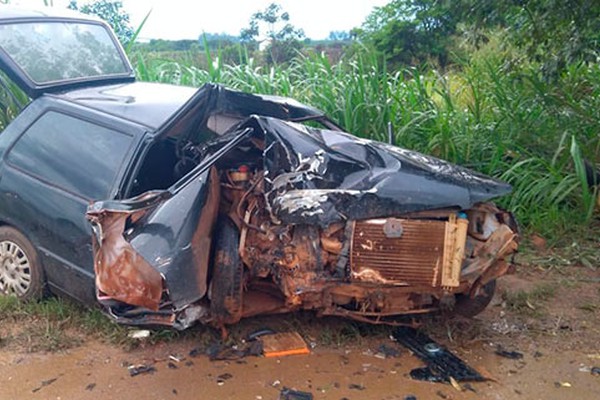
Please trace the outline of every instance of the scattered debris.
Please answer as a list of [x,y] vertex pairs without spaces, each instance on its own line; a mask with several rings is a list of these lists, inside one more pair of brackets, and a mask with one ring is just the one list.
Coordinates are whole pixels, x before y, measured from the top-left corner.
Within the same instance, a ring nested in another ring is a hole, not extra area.
[[178,369],[178,367],[175,363],[171,362],[167,362],[169,363],[167,365],[169,369]]
[[567,388],[571,388],[573,386],[568,382],[555,382],[555,387],[559,388],[563,387]]
[[299,391],[287,388],[284,387],[281,391],[280,393],[279,400],[313,400],[313,396],[311,393],[307,392]]
[[361,384],[351,384],[347,387],[352,390],[357,390],[361,391],[367,389]]
[[276,332],[269,328],[261,328],[261,329],[253,331],[246,335],[245,341],[252,341],[256,340],[262,336],[275,334]]
[[195,347],[197,348],[194,348],[188,353],[190,357],[196,357],[202,354],[203,354],[203,349],[199,347]]
[[53,378],[46,380],[42,381],[40,386],[32,390],[32,393],[35,393],[42,389],[42,388],[50,385],[55,382],[58,378]]
[[449,378],[450,383],[457,391],[462,392],[463,390],[462,386],[451,376]]
[[591,374],[595,376],[600,376],[600,367],[595,366],[591,368]]
[[229,373],[225,373],[218,376],[217,377],[217,382],[219,385],[223,385],[225,381],[229,380],[229,379],[233,378],[233,375]]
[[416,396],[412,395],[409,395],[405,396],[404,400],[417,400]]
[[263,346],[261,341],[252,341],[247,343],[241,348],[237,345],[231,346],[227,346],[220,342],[210,346],[206,349],[206,353],[211,361],[223,360],[227,360],[231,361],[240,359],[249,356],[259,356],[263,354]]
[[295,332],[286,332],[284,333],[280,333],[270,334],[262,337],[258,340],[262,343],[263,353],[265,357],[279,357],[293,355],[309,354],[310,351],[306,343],[299,333]]
[[385,344],[381,344],[377,349],[377,352],[375,353],[375,357],[382,358],[395,358],[399,356],[400,354],[400,350],[396,348],[389,346]]
[[128,368],[129,373],[131,377],[134,377],[141,374],[145,374],[152,373],[156,372],[156,368],[154,366],[150,365],[141,364],[136,366],[132,365],[131,364]]
[[184,361],[185,359],[185,357],[180,355],[169,355],[169,358],[170,360],[178,363]]
[[506,350],[501,346],[499,345],[494,353],[502,357],[515,360],[524,358],[524,354],[517,351],[510,351]]
[[133,330],[128,333],[128,337],[132,339],[145,339],[149,337],[150,335],[150,331],[148,330]]
[[92,383],[88,384],[85,388],[85,390],[90,391],[91,391],[96,387],[96,383]]
[[436,393],[437,396],[443,399],[448,399],[448,396],[444,393],[443,392],[438,390]]
[[415,369],[410,372],[411,378],[419,380],[425,380],[433,382],[452,382],[452,379],[457,382],[462,381],[484,381],[485,378],[455,355],[435,342],[429,337],[413,328],[409,327],[397,327],[393,333],[393,338],[413,352],[418,357],[427,364],[428,367]]
[[474,393],[478,393],[477,392],[474,388],[470,383],[464,383],[462,386],[463,389],[470,391]]

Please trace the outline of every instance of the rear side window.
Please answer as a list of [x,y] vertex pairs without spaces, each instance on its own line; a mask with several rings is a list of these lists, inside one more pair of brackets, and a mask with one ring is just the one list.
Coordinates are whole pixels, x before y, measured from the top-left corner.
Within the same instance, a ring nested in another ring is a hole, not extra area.
[[48,112],[36,121],[18,140],[7,156],[8,162],[15,167],[48,183],[59,187],[87,199],[100,200],[107,197],[132,141],[131,136],[67,115],[56,112]]
[[34,83],[41,84],[89,77],[108,76],[117,74],[129,74],[129,67],[122,55],[117,44],[103,25],[72,22],[33,22],[25,23],[0,24],[0,46]]

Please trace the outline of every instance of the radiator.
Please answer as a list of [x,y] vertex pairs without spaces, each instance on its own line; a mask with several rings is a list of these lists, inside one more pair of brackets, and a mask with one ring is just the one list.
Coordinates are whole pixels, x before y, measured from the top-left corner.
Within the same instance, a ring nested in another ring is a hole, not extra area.
[[460,282],[460,271],[463,259],[468,221],[464,219],[458,219],[451,214],[448,221],[391,218],[360,221],[354,222],[353,234],[351,244],[351,277],[356,280],[402,285],[424,285],[448,288],[457,287]]

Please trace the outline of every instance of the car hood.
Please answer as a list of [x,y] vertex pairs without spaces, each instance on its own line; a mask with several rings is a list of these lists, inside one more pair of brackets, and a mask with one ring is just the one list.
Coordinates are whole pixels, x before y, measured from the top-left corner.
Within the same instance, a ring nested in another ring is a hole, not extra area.
[[344,132],[312,128],[299,124],[266,117],[253,116],[233,133],[213,142],[212,147],[217,149],[245,129],[252,128],[255,135],[262,136],[265,142],[263,158],[265,175],[265,195],[273,217],[283,222],[295,224],[317,224],[323,226],[339,221],[382,217],[434,209],[449,208],[467,209],[480,202],[507,194],[512,190],[510,185],[482,174],[421,153],[375,141],[359,138]]

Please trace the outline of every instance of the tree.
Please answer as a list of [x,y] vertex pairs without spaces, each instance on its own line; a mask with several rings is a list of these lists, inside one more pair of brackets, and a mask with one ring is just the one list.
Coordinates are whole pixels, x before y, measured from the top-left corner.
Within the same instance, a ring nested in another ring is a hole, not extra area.
[[97,0],[79,7],[76,0],[71,0],[68,6],[69,9],[76,10],[85,14],[98,16],[105,21],[111,26],[121,43],[125,46],[132,40],[135,32],[130,23],[130,17],[128,13],[123,10],[123,5],[121,1]]
[[360,38],[365,42],[372,45],[383,54],[386,60],[394,64],[410,65],[423,63],[433,58],[443,67],[448,63],[448,49],[450,41],[450,36],[456,31],[456,21],[453,14],[452,0],[393,0],[385,6],[376,8],[367,18],[358,32]]
[[568,64],[576,62],[597,62],[600,45],[600,3],[596,0],[522,0],[518,1],[502,0],[495,4],[498,13],[506,16],[505,24],[508,28],[514,42],[521,47],[525,49],[530,60],[540,63],[544,77],[548,79],[554,79],[565,69]]
[[283,10],[281,6],[275,3],[271,3],[265,10],[257,12],[252,15],[249,23],[249,27],[241,30],[240,35],[242,41],[248,43],[260,46],[262,44],[266,43],[265,51],[267,63],[272,64],[287,62],[295,56],[298,50],[302,48],[302,43],[301,41],[304,37],[304,31],[295,27],[289,22],[290,18],[289,14]]

